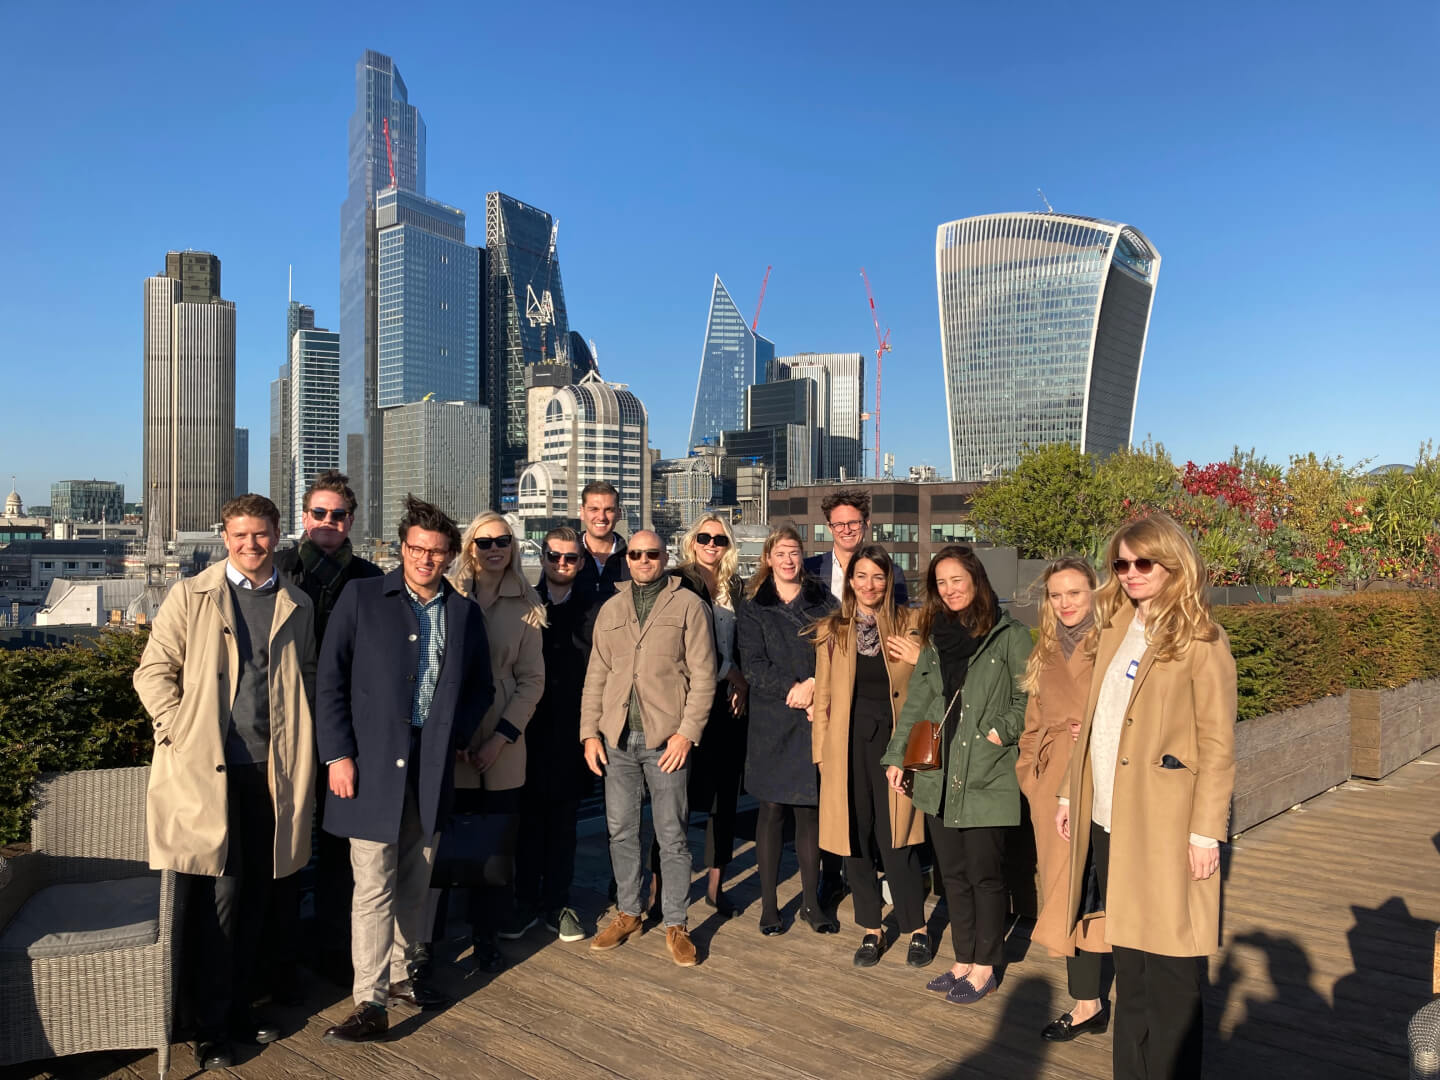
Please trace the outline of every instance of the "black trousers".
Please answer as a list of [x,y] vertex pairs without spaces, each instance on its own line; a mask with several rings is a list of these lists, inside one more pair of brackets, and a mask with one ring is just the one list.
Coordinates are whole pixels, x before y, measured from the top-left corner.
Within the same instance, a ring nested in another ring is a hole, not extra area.
[[545,912],[553,912],[569,906],[577,844],[576,833],[579,800],[560,801],[528,786],[521,793],[515,866],[515,896],[519,906]]
[[[515,849],[517,841],[522,788],[492,791],[481,788],[460,788],[455,791],[454,812],[496,815],[505,818],[508,824],[503,830],[502,849],[487,860],[485,871],[485,885],[467,889],[467,918],[470,924],[472,941],[490,938],[511,913]],[[443,936],[448,910],[449,888],[442,888],[438,899],[431,940],[438,940]]]
[[1008,907],[1004,879],[1004,827],[949,828],[935,815],[926,815],[931,842],[942,881],[949,915],[952,944],[957,962],[994,966],[1002,963],[1004,925]]
[[[1113,950],[1116,1002],[1114,1007],[1113,1076],[1118,1080],[1198,1080],[1202,1075],[1203,1033],[1202,989],[1206,971],[1206,957],[1171,957],[1115,945]],[[1107,893],[1110,834],[1091,823],[1091,846],[1102,897]]]
[[761,883],[762,925],[778,922],[779,914],[777,893],[786,811],[793,811],[795,826],[794,841],[802,883],[802,907],[814,910],[819,910],[818,889],[820,866],[820,851],[818,843],[818,807],[766,802],[759,803],[756,834],[757,866]]
[[887,709],[883,725],[865,724],[862,717],[851,717],[849,799],[851,855],[845,858],[845,869],[853,899],[855,920],[859,927],[872,929],[882,927],[882,895],[875,872],[875,861],[878,854],[888,882],[900,931],[907,934],[925,929],[922,877],[918,853],[913,846],[892,847],[888,778],[881,760],[889,741],[890,718]]
[[1097,1000],[1102,997],[1102,962],[1103,954],[1088,952],[1077,949],[1074,955],[1066,960],[1068,991],[1076,1001]]
[[223,876],[180,875],[187,887],[182,984],[185,988],[188,1011],[198,1039],[205,1040],[227,1038],[231,1028],[243,1025],[257,993],[255,978],[264,922],[274,877],[275,820],[265,764],[227,766],[227,859]]

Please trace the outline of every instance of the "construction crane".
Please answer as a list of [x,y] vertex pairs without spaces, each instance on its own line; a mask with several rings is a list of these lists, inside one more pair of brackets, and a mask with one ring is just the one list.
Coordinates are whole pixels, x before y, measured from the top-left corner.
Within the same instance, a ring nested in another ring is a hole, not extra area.
[[757,332],[758,326],[758,319],[761,311],[772,266],[767,265],[762,284],[752,325],[752,333]]
[[390,184],[392,188],[396,187],[396,181],[390,135],[388,128],[388,117],[382,118],[382,129],[385,140],[387,156],[387,163],[389,168]]
[[872,290],[864,267],[860,270],[864,283],[877,341],[876,358],[876,381],[874,422],[875,444],[875,476],[878,480],[881,476],[881,430],[880,423],[883,355],[892,350],[889,341],[890,330],[887,326],[882,334]]

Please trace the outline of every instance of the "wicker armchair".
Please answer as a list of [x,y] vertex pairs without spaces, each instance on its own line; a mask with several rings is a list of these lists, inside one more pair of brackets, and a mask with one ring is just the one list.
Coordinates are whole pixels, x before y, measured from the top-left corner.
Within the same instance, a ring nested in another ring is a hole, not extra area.
[[175,928],[179,923],[175,873],[148,870],[144,805],[149,767],[50,774],[37,783],[37,805],[32,834],[34,853],[9,860],[10,881],[0,886],[0,1064],[102,1050],[156,1048],[161,1079],[168,1070],[176,960]]

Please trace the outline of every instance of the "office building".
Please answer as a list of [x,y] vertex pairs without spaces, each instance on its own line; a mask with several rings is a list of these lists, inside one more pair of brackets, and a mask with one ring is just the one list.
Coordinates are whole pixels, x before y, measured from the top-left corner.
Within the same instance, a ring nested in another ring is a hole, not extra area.
[[860,353],[803,353],[775,358],[771,379],[809,378],[817,385],[817,423],[820,439],[816,476],[828,479],[853,479],[863,476],[863,417],[865,413],[864,356]]
[[359,500],[356,525],[358,536],[377,536],[383,486],[381,465],[382,435],[377,403],[378,361],[378,245],[375,221],[376,194],[390,187],[424,197],[425,191],[426,129],[417,107],[409,105],[407,86],[390,57],[368,49],[356,65],[355,108],[348,125],[348,190],[341,209],[340,276],[341,390],[341,436],[346,470]]
[[93,480],[74,480],[51,483],[51,515],[55,521],[120,523],[124,516],[124,486],[117,482]]
[[720,507],[724,500],[724,485],[714,466],[720,457],[717,452],[707,455],[694,455],[683,458],[657,460],[652,467],[652,490],[654,502],[652,513],[653,528],[667,544],[678,538],[706,511]]
[[1100,456],[1130,444],[1143,355],[1161,256],[1135,227],[1097,219],[1054,213],[1004,213],[943,223],[936,231],[936,262],[944,379],[953,479],[972,482],[1000,476],[1017,466],[1022,447],[1067,442]]
[[377,194],[376,215],[378,261],[378,326],[376,406],[381,409],[414,402],[430,395],[445,401],[479,401],[479,286],[482,251],[466,244],[466,225],[464,212],[411,192],[389,188]]
[[209,252],[167,252],[163,274],[146,279],[144,290],[143,377],[143,495],[148,518],[167,540],[179,532],[207,530],[220,520],[220,509],[235,491],[235,307],[220,296],[220,260]]
[[[497,191],[486,198],[486,280],[484,326],[485,401],[491,406],[493,473],[497,498],[505,483],[515,480],[527,458],[528,430],[526,371],[530,365],[560,359],[593,370],[593,359],[587,347],[583,356],[573,358],[562,279],[555,244],[555,223],[550,214]],[[579,381],[588,371],[573,371],[572,381]]]
[[745,397],[745,426],[743,430],[722,432],[721,441],[730,475],[742,464],[765,465],[773,484],[789,486],[813,483],[816,478],[820,437],[817,421],[817,403],[820,388],[810,378],[794,378],[747,387]]
[[237,427],[234,431],[234,491],[236,495],[249,494],[249,428]]
[[593,480],[605,480],[617,487],[621,513],[629,532],[649,527],[651,518],[651,456],[648,446],[648,413],[636,395],[623,384],[606,383],[593,371],[575,384],[561,387],[546,404],[541,461],[529,464],[519,477],[518,512],[522,518],[579,517],[581,490]]
[[492,497],[488,465],[491,440],[489,407],[471,402],[445,402],[429,399],[383,410],[383,452],[386,465],[380,538],[394,540],[407,493],[439,506],[463,528],[480,510],[490,508]]
[[745,429],[746,388],[766,380],[775,356],[774,343],[752,331],[717,275],[713,284],[688,443],[690,447],[719,442],[721,431]]
[[340,468],[340,335],[323,328],[296,329],[292,339],[288,381],[290,400],[287,412],[292,426],[287,440],[293,456],[287,470],[291,485],[286,501],[290,515],[282,520],[285,531],[298,534],[304,531],[303,512],[304,493],[321,472]]
[[292,300],[287,304],[287,326],[283,356],[277,379],[271,382],[270,393],[269,495],[279,511],[283,529],[289,529],[295,513],[291,500],[293,484],[290,405],[290,357],[292,341],[297,330],[315,328],[315,313],[312,307]]

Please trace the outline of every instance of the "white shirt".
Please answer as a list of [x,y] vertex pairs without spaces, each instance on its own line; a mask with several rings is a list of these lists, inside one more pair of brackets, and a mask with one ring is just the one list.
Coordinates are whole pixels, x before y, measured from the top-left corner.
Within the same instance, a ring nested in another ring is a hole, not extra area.
[[832,567],[830,585],[830,591],[837,600],[843,600],[845,573],[845,568],[838,556],[832,552]]
[[267,590],[278,585],[278,568],[272,565],[272,572],[268,580],[259,586],[255,586],[252,582],[227,559],[226,566],[226,575],[229,582],[237,588],[258,591]]

